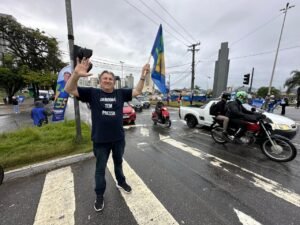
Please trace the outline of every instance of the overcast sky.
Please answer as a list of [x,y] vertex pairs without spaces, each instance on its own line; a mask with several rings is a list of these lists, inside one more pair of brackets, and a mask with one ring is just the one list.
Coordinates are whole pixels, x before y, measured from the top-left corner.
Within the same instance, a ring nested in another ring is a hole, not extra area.
[[[121,66],[120,61],[124,61],[124,75],[131,73],[138,79],[141,68],[148,60],[160,22],[163,27],[165,51],[166,71],[167,77],[171,76],[171,88],[191,87],[191,68],[192,54],[187,50],[189,45],[201,42],[196,57],[195,84],[204,89],[208,87],[212,88],[215,63],[221,43],[228,42],[230,63],[228,85],[236,87],[241,86],[243,81],[243,74],[250,73],[253,66],[255,69],[253,87],[269,86],[277,46],[284,16],[280,9],[285,8],[287,2],[280,0],[237,0],[233,1],[225,0],[120,0],[92,0],[86,1],[72,0],[72,9],[75,43],[94,50],[93,58],[95,66],[92,71],[95,75],[105,69],[111,70],[121,76]],[[62,52],[68,53],[67,29],[65,4],[63,0],[0,0],[0,13],[10,14],[16,18],[18,22],[28,27],[37,28],[58,39]],[[288,10],[273,82],[273,86],[283,89],[284,81],[289,77],[291,71],[300,69],[300,0],[291,0],[289,4],[296,6]],[[64,61],[68,63],[68,56],[64,55]]]

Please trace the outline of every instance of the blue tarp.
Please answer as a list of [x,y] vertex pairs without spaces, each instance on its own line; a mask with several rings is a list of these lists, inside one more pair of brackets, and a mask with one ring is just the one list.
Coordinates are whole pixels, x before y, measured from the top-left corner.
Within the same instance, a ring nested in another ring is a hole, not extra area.
[[251,105],[256,107],[257,108],[261,108],[264,103],[264,99],[253,99]]

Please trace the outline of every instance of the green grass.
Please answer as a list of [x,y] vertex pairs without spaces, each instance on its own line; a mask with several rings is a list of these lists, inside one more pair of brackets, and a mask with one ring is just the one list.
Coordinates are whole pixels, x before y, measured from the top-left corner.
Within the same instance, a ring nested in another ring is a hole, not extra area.
[[73,154],[90,152],[92,148],[92,144],[90,136],[90,128],[87,124],[81,123],[82,135],[82,140],[80,143],[76,143],[75,138],[75,121],[64,121],[66,122],[48,124],[42,127],[23,128],[15,132],[0,134],[0,164],[7,169],[11,169],[59,157]]

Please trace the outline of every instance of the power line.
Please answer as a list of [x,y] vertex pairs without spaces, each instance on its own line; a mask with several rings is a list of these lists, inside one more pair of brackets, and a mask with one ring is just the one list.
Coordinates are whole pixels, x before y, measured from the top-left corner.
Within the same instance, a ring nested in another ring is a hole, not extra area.
[[186,64],[176,65],[175,65],[167,67],[167,68],[171,68],[180,67],[190,64],[191,63],[184,63]]
[[159,18],[163,21],[174,31],[184,39],[186,39],[186,37],[185,37],[180,33],[175,29],[177,28],[175,28],[171,25],[165,20],[155,11],[148,6],[143,0],[138,0],[147,8]]
[[153,0],[172,18],[178,26],[184,30],[193,41],[194,42],[196,42],[195,38],[178,22],[164,7],[156,0]]
[[[246,58],[256,56],[262,55],[269,54],[276,52],[276,50],[270,50],[272,51],[268,51],[257,53],[252,54],[243,56],[239,56],[231,58],[229,59],[231,60],[243,58]],[[281,48],[280,51],[290,50],[291,49],[300,48],[300,46],[292,46],[294,47]]]
[[234,40],[230,46],[230,48],[233,48],[231,47],[244,39],[248,37],[262,28],[270,23],[274,20],[278,18],[277,17],[281,16],[282,15],[281,13],[273,17],[265,23],[261,25],[253,30],[244,35],[240,38],[235,41]]
[[[122,65],[118,62],[112,61],[113,60],[104,59],[96,57],[97,58],[93,57],[91,60],[92,62],[96,62],[101,64],[106,65],[119,67]],[[123,67],[124,69],[129,70],[127,69],[137,70],[141,70],[141,66],[132,65],[128,64],[124,64]],[[191,63],[186,63],[179,65],[175,65],[167,67],[165,68],[169,69],[173,68],[180,67],[190,64]],[[61,52],[64,56],[65,55],[69,56],[69,53],[67,51],[61,50]]]
[[[143,15],[153,22],[155,24],[159,26],[160,24],[155,21],[147,15],[142,11],[139,9],[134,5],[128,1],[126,0],[122,0],[124,1],[131,6],[141,13]],[[186,45],[185,41],[182,40],[175,36],[171,33],[169,32],[170,31],[164,30],[168,33],[184,45],[187,46],[187,43]]]

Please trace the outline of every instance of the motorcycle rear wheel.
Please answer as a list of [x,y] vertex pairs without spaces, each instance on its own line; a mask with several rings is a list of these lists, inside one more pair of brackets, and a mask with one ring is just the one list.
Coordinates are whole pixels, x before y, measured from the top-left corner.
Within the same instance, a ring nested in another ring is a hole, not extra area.
[[216,126],[212,128],[211,131],[211,135],[214,141],[219,144],[223,144],[227,143],[227,139],[226,141],[225,138],[223,136],[223,128],[220,126]]
[[171,127],[171,123],[172,124],[170,119],[167,119],[166,124],[166,125],[167,128]]
[[261,149],[264,154],[269,158],[274,161],[281,162],[287,162],[292,160],[296,157],[297,153],[297,151],[295,147],[290,141],[283,137],[277,136],[275,137],[271,137],[274,143],[275,143],[275,148],[272,144],[269,139],[266,139],[261,145]]

